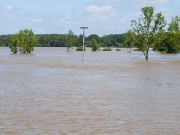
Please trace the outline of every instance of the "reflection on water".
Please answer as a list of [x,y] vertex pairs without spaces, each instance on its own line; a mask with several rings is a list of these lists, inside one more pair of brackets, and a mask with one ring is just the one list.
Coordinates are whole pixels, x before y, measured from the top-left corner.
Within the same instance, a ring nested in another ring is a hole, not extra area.
[[36,48],[32,55],[17,55],[11,54],[8,48],[0,48],[0,134],[4,135],[9,134],[13,135],[24,134],[59,134],[63,135],[76,134],[95,135],[99,134],[108,135],[130,134],[135,135],[145,134],[154,135],[175,135],[180,134],[180,80],[180,55],[164,55],[151,51],[149,55],[150,60],[146,62],[140,52],[128,52],[127,48],[119,52],[114,51],[110,52],[91,52],[88,48],[85,54],[84,62],[81,59],[83,53],[74,51],[67,52],[65,48]]

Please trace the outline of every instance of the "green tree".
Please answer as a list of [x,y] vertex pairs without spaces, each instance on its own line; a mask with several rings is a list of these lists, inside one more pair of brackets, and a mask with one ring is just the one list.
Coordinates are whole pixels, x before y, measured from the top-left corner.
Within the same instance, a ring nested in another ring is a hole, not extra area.
[[93,34],[89,35],[87,38],[86,36],[86,40],[87,44],[86,43],[87,47],[91,47],[91,43],[92,39],[95,39],[98,44],[99,44],[99,40],[100,40],[99,36],[95,34]]
[[163,30],[159,31],[157,34],[155,38],[154,49],[155,50],[157,50],[161,52],[168,53],[176,53],[180,52],[180,17],[175,16],[177,17],[173,18],[172,19],[172,20],[169,25],[168,30],[167,32]]
[[95,51],[100,50],[100,48],[99,50],[100,46],[97,41],[93,38],[91,41],[91,45],[92,51]]
[[145,7],[141,9],[141,10],[143,14],[138,20],[138,21],[133,20],[131,21],[131,25],[133,29],[133,30],[136,34],[137,35],[141,35],[141,41],[139,41],[144,47],[142,48],[145,48],[145,59],[148,60],[148,54],[150,46],[153,44],[155,35],[166,26],[166,20],[165,22],[164,18],[161,13],[154,14],[154,7]]
[[168,50],[167,48],[167,53],[176,53],[180,52],[180,17],[176,16],[175,18],[172,18],[172,20],[170,24],[169,25],[167,39],[168,45],[167,43],[168,47],[167,45]]
[[9,47],[13,53],[18,53],[16,52],[20,51],[20,53],[30,53],[34,50],[34,46],[38,44],[36,36],[35,36],[33,31],[30,29],[31,30],[26,29],[24,30],[20,30],[19,33],[15,34],[10,40],[9,45]]
[[172,20],[170,24],[169,25],[168,31],[172,33],[179,32],[180,30],[180,17],[176,16],[175,18],[172,18]]
[[15,34],[10,40],[9,47],[11,50],[11,52],[16,53],[18,52],[18,47],[20,47],[20,44],[18,34]]
[[70,31],[69,29],[69,34],[67,36],[67,40],[66,45],[68,52],[69,50],[69,49],[73,47],[76,43],[75,36],[74,38],[74,34],[71,29]]
[[124,43],[126,46],[126,47],[130,48],[130,52],[131,52],[131,48],[134,46],[135,40],[135,33],[133,31],[129,30],[128,31],[126,35],[126,39]]

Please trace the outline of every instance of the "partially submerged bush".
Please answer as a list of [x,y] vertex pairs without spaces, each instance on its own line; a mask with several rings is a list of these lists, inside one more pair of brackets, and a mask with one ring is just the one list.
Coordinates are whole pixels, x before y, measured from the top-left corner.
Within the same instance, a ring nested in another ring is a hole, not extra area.
[[167,51],[162,51],[161,54],[167,54]]
[[100,49],[100,46],[94,38],[91,40],[91,45],[92,51],[95,51],[99,50],[100,51],[99,47]]
[[140,51],[140,49],[139,48],[135,48],[135,49],[132,50],[134,51]]
[[102,50],[103,51],[111,51],[113,50],[109,47],[107,47]]
[[117,48],[116,51],[121,51],[121,49],[119,48]]
[[143,49],[136,48],[132,50],[135,51],[140,51],[145,52],[147,50]]
[[[83,51],[83,46],[80,46],[76,48],[76,51]],[[85,47],[84,50],[85,51],[86,51]]]

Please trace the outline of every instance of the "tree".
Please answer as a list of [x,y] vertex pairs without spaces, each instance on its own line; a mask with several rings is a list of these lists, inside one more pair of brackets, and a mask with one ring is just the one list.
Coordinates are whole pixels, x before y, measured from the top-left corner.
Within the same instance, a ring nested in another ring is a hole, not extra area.
[[98,44],[99,44],[99,40],[100,40],[99,36],[95,34],[93,34],[89,35],[87,38],[86,36],[86,40],[87,44],[86,43],[87,47],[91,47],[91,43],[92,39],[95,39]]
[[169,25],[168,31],[172,33],[179,32],[180,30],[180,17],[176,16],[175,18],[172,18],[172,20],[170,24]]
[[18,34],[15,34],[10,40],[9,47],[11,50],[11,52],[16,53],[18,52],[18,47],[20,47],[20,44]]
[[94,38],[91,40],[91,45],[92,51],[95,51],[100,50],[100,48],[99,50],[100,46]]
[[69,34],[67,36],[67,40],[66,45],[68,52],[69,50],[69,49],[73,47],[76,43],[75,36],[74,38],[74,34],[71,29],[70,31],[69,29]]
[[19,53],[30,53],[34,50],[34,46],[38,44],[36,36],[35,36],[33,31],[30,29],[31,30],[26,29],[24,30],[20,30],[18,34],[17,32],[15,35],[14,34],[10,40],[9,45],[10,50],[11,48],[11,52],[16,53],[19,51],[21,52]]
[[168,34],[167,39],[168,43],[169,43],[167,47],[168,49],[167,48],[167,53],[176,53],[180,52],[180,17],[176,16],[175,18],[172,18],[172,20],[170,24],[169,23]]
[[136,34],[137,35],[141,35],[141,41],[139,41],[143,46],[145,49],[145,59],[148,60],[148,54],[150,46],[153,44],[155,35],[166,26],[166,20],[165,22],[164,18],[161,13],[154,14],[154,7],[145,7],[141,9],[141,10],[143,14],[138,20],[138,21],[133,20],[131,21],[131,25],[133,29],[133,30]]
[[126,35],[126,39],[124,43],[125,43],[126,47],[130,48],[130,53],[131,51],[131,49],[135,42],[135,33],[133,31],[129,30],[128,31]]
[[155,39],[154,50],[157,50],[161,52],[168,53],[176,53],[180,52],[180,17],[175,16],[177,17],[173,18],[172,19],[172,20],[169,25],[167,33],[165,30],[163,30],[159,31],[156,36]]

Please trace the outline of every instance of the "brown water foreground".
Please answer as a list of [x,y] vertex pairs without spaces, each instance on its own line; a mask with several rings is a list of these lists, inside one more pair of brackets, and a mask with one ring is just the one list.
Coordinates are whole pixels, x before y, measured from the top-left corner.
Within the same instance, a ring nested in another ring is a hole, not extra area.
[[35,48],[34,54],[24,55],[16,54],[18,55],[11,54],[9,48],[0,48],[0,135],[17,135],[21,134],[26,135],[38,135],[42,134],[55,135],[134,135],[180,135],[180,54],[166,55],[151,51],[149,55],[149,61],[145,61],[141,52],[128,52],[130,49],[124,49],[120,52],[113,51],[111,52],[91,52],[88,48],[85,54],[84,61],[81,60],[82,53],[74,51],[67,52],[65,48]]

